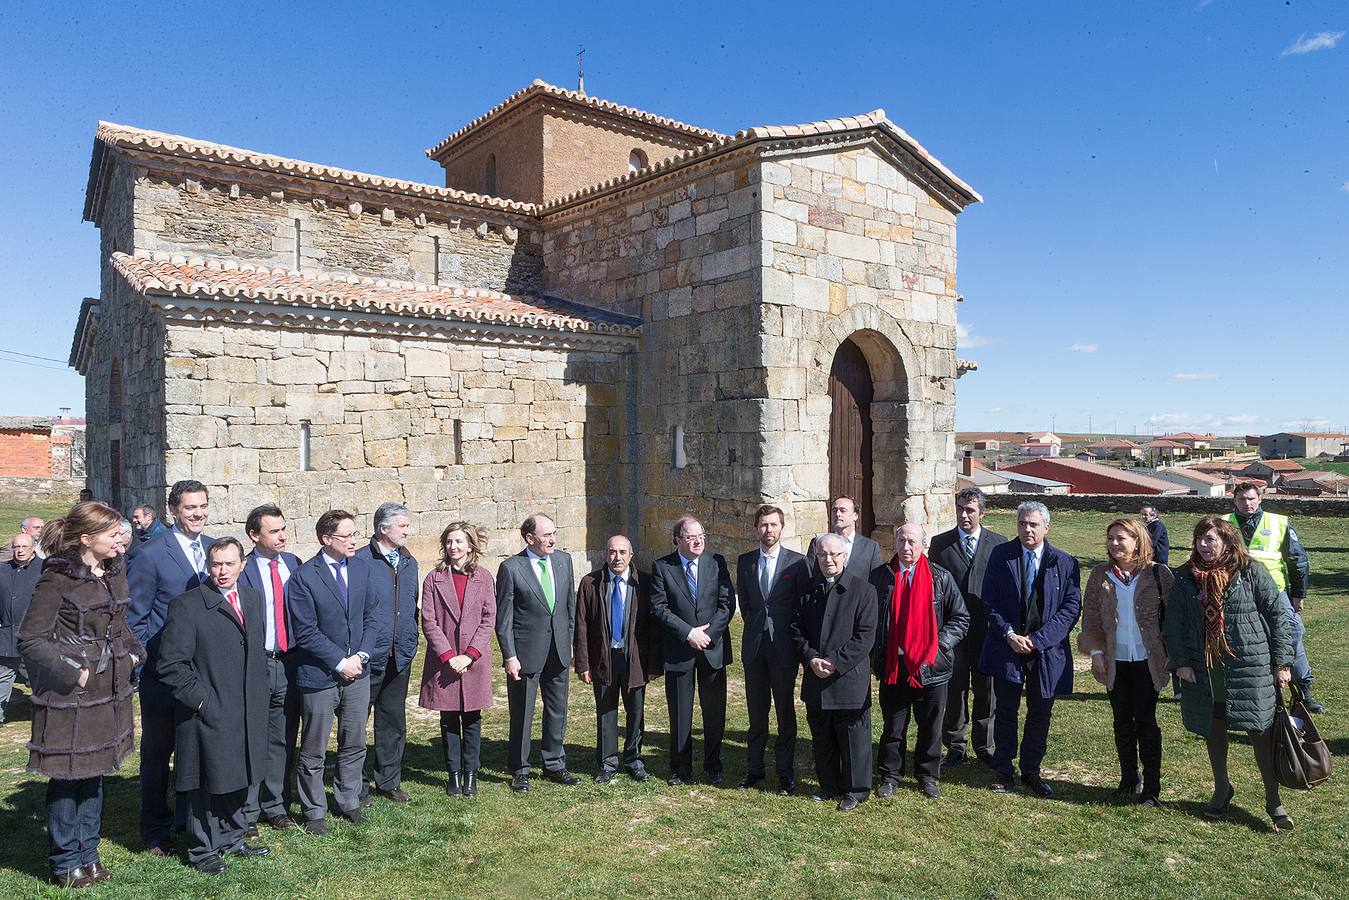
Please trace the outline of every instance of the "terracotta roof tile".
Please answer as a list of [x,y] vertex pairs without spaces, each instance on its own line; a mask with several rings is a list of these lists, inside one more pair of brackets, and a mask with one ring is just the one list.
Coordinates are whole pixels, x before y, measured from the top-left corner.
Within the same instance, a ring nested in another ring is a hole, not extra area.
[[420,317],[449,319],[556,330],[637,336],[640,332],[638,320],[556,298],[515,296],[495,291],[348,276],[311,275],[284,268],[270,268],[160,254],[133,256],[118,252],[112,255],[113,266],[139,294],[166,292],[177,296],[231,298],[329,308],[368,310]]
[[111,147],[140,149],[201,160],[217,161],[262,170],[357,186],[392,190],[420,197],[450,200],[471,205],[528,214],[535,211],[534,204],[470,193],[440,186],[391,178],[287,158],[193,138],[101,121],[96,132],[95,141]]
[[535,95],[544,95],[566,100],[644,123],[682,132],[688,135],[710,141],[725,136],[720,133],[560,87],[535,79],[531,85],[509,96],[496,106],[471,121],[425,152],[428,157],[435,158],[443,154],[449,147],[507,112],[523,104]]
[[1246,468],[1259,465],[1263,465],[1273,471],[1302,471],[1304,467],[1295,461],[1286,459],[1270,459],[1268,460],[1261,460],[1250,463]]

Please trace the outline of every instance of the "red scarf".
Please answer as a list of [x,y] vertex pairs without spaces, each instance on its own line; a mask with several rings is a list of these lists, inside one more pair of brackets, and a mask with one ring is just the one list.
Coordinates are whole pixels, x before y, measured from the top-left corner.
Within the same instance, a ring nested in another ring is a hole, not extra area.
[[895,581],[890,601],[890,626],[887,638],[885,684],[897,684],[899,676],[899,650],[903,648],[903,658],[909,686],[916,689],[923,687],[919,678],[919,666],[935,662],[938,643],[936,617],[933,602],[933,581],[927,558],[923,554],[914,566],[910,578],[902,577],[897,556],[892,563]]

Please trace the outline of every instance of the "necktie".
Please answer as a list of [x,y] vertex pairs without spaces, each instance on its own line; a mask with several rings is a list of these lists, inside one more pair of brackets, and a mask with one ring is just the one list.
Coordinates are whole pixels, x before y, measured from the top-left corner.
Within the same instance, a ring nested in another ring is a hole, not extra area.
[[691,560],[686,562],[685,566],[686,572],[686,577],[691,597],[697,602],[697,580],[695,568],[695,561]]
[[390,553],[385,553],[384,555],[390,566],[397,569],[399,560],[399,551],[396,550]]
[[611,600],[611,644],[622,644],[624,637],[624,621],[623,582],[622,578],[614,578]]
[[554,611],[555,605],[554,587],[548,563],[546,559],[541,559],[536,562],[539,568],[539,578],[550,613]]
[[241,623],[243,622],[243,615],[236,591],[232,591],[227,595],[227,599]]
[[191,544],[196,572],[200,575],[205,575],[205,559],[200,540],[193,540]]
[[1036,576],[1035,559],[1034,551],[1026,550],[1024,557],[1022,585],[1022,596],[1023,602],[1028,602],[1032,596],[1033,590],[1033,582]]
[[964,538],[964,544],[963,549],[964,555],[967,561],[972,561],[974,554],[974,539],[973,535],[966,535]]
[[332,564],[334,576],[344,608],[348,608],[348,585],[345,576],[345,567],[344,562]]
[[771,589],[770,558],[761,554],[761,569],[759,581],[761,596],[766,601]]
[[274,616],[275,650],[284,654],[289,649],[284,608],[284,585],[279,572],[279,561],[274,559],[270,563]]

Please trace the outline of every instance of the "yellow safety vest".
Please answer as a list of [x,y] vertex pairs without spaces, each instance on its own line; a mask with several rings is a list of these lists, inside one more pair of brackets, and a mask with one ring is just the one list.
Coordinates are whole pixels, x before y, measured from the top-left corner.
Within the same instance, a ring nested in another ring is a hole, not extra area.
[[[1289,519],[1285,516],[1264,511],[1262,517],[1247,546],[1248,554],[1255,560],[1261,563],[1269,572],[1280,591],[1286,591],[1288,583],[1287,568],[1282,552],[1282,547],[1289,530]],[[1224,516],[1241,534],[1241,527],[1235,513]]]

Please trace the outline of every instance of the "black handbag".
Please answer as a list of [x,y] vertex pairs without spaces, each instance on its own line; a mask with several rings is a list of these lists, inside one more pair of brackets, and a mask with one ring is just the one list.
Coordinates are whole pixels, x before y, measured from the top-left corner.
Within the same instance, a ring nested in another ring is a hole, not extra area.
[[1289,707],[1285,705],[1282,687],[1276,686],[1276,704],[1273,732],[1275,767],[1280,785],[1293,789],[1309,789],[1328,779],[1332,769],[1332,755],[1326,743],[1322,740],[1309,712],[1303,702],[1295,697]]

